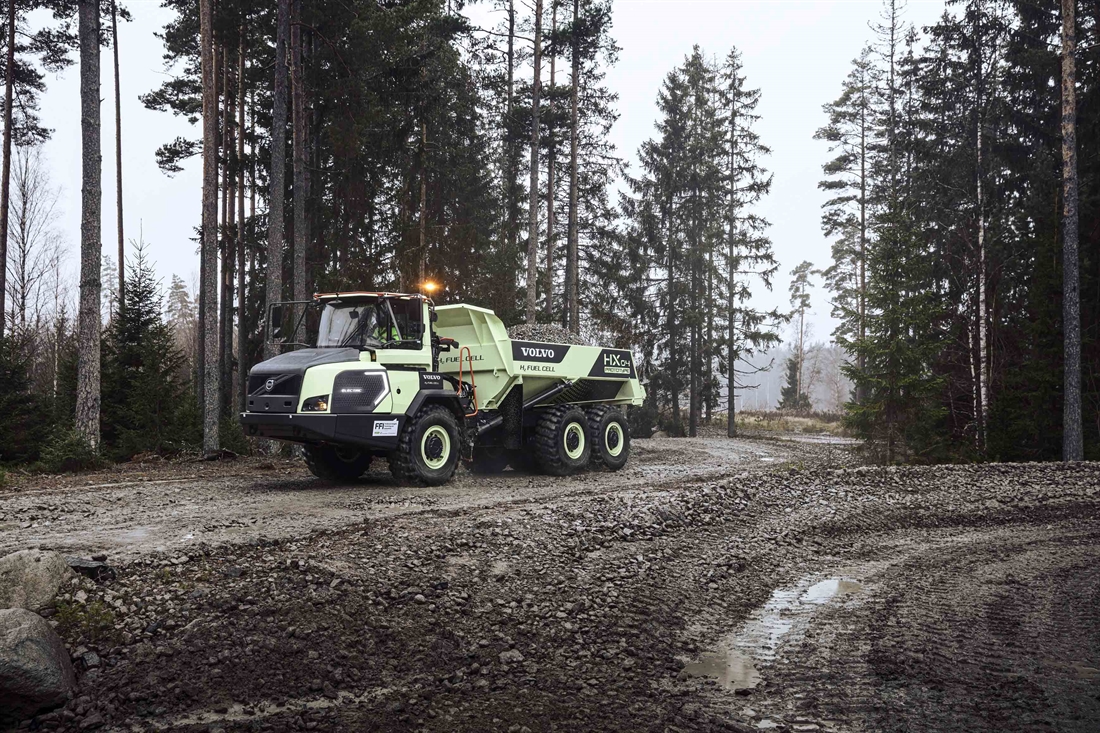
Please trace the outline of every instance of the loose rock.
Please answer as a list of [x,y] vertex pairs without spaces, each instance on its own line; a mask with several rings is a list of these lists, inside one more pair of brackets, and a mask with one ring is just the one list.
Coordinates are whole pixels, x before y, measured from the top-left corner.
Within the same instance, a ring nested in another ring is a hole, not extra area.
[[75,685],[75,676],[69,656],[61,640],[48,623],[38,615],[24,609],[0,609],[0,723],[4,722],[3,716],[8,716],[8,722],[17,721],[65,703]]
[[34,612],[52,603],[62,583],[71,576],[70,570],[60,555],[55,552],[32,550],[24,550],[0,557],[0,608],[23,608]]

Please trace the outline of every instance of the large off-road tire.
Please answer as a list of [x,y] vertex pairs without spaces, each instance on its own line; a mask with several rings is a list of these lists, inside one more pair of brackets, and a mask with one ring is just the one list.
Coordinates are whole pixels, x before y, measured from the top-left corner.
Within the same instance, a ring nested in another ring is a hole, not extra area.
[[359,478],[369,469],[373,456],[369,453],[353,446],[333,445],[306,445],[303,450],[307,466],[311,473],[318,478],[333,481],[353,481]]
[[443,484],[451,478],[457,465],[461,451],[459,428],[455,418],[449,409],[441,405],[430,405],[423,408],[406,424],[401,433],[397,449],[389,455],[390,468],[394,477],[403,482],[420,483],[432,486]]
[[586,410],[589,435],[593,444],[591,454],[592,467],[602,466],[611,471],[617,471],[626,464],[629,456],[630,440],[629,426],[625,417],[621,410],[608,406],[598,406]]
[[563,405],[549,409],[538,421],[534,438],[535,455],[540,468],[547,474],[558,476],[565,476],[585,468],[589,463],[591,451],[591,442],[588,435],[587,420],[584,411],[575,406]]
[[491,447],[487,448],[475,448],[473,452],[473,459],[470,465],[470,469],[474,474],[489,475],[498,474],[502,472],[509,466],[510,456],[507,450],[499,447]]

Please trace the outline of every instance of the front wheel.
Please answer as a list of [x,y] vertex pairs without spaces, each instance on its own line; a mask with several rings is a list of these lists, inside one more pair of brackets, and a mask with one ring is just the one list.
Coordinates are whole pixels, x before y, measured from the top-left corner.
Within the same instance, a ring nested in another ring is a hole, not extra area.
[[304,449],[304,455],[308,469],[316,477],[331,481],[354,481],[364,474],[369,468],[372,458],[371,454],[354,447],[339,445],[306,445]]
[[418,412],[414,418],[407,422],[401,434],[397,448],[390,456],[391,473],[400,481],[421,483],[431,486],[443,484],[450,479],[455,470],[460,453],[459,432],[455,417],[447,408],[440,405],[429,405]]
[[617,471],[627,463],[630,445],[630,433],[626,419],[620,410],[605,405],[589,409],[586,413],[590,435],[594,443],[592,451],[592,462],[595,467],[601,465],[612,471]]

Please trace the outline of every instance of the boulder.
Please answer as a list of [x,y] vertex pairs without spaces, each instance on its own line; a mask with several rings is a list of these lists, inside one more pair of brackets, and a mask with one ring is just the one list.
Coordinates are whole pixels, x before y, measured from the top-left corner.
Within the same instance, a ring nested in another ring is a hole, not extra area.
[[66,562],[69,568],[79,574],[89,578],[98,583],[113,579],[117,576],[114,569],[102,561],[77,557],[67,557]]
[[19,608],[36,611],[52,603],[63,582],[71,577],[71,572],[63,557],[55,552],[35,550],[22,550],[0,558],[0,609]]
[[70,658],[61,640],[46,620],[25,609],[0,609],[0,725],[31,717],[38,713],[65,704],[75,685],[75,676]]

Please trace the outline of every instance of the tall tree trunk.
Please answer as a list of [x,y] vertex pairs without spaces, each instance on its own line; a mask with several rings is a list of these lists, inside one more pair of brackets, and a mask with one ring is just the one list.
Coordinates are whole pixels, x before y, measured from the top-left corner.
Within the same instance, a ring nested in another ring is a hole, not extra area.
[[[507,76],[507,90],[505,131],[506,143],[505,147],[507,179],[505,183],[506,227],[506,237],[509,268],[518,254],[518,223],[519,211],[517,191],[518,185],[519,148],[513,134],[515,125],[514,110],[515,40],[515,13],[514,0],[509,0],[508,9]],[[509,309],[515,308],[516,284],[517,274],[513,272],[510,276],[510,290],[507,301]]]
[[212,0],[200,0],[200,34],[203,99],[203,192],[202,239],[201,254],[203,269],[201,286],[204,298],[203,305],[203,450],[207,456],[214,455],[220,449],[219,424],[220,373],[218,359],[219,334],[218,329],[218,106],[214,52]]
[[119,294],[118,298],[121,306],[125,296],[125,256],[124,233],[123,198],[123,177],[122,154],[120,74],[118,41],[117,2],[112,0],[111,13],[112,22],[113,48],[115,113],[116,183],[117,234]]
[[221,57],[223,66],[222,145],[224,163],[224,175],[223,179],[225,210],[223,219],[221,275],[222,313],[220,347],[221,369],[221,398],[220,409],[227,414],[232,412],[233,371],[234,282],[235,276],[236,182],[235,141],[236,131],[234,127],[235,97],[236,81],[230,48],[223,44]]
[[1075,63],[1076,41],[1076,0],[1062,0],[1062,108],[1063,206],[1063,293],[1064,375],[1063,461],[1083,461],[1083,442],[1080,365],[1081,358],[1078,232],[1078,192],[1076,134],[1076,76]]
[[978,337],[977,360],[977,373],[979,400],[978,431],[978,450],[985,452],[989,405],[988,376],[988,329],[986,263],[986,220],[984,206],[982,165],[983,161],[983,129],[981,107],[981,97],[979,96],[977,131],[976,189],[978,213],[977,301],[977,331]]
[[[730,176],[729,184],[727,262],[728,289],[727,294],[728,338],[728,390],[727,437],[736,437],[736,362],[737,358],[736,337],[736,274],[737,270],[736,255],[737,209],[737,184],[738,180],[736,163],[737,143],[737,125],[738,121],[737,96],[731,94],[729,166]],[[736,74],[736,66],[733,73]]]
[[541,62],[541,45],[543,0],[535,0],[535,9],[532,101],[530,165],[529,231],[527,261],[526,323],[532,324],[536,323],[537,309],[537,267],[538,245],[539,157]]
[[[269,202],[266,283],[266,304],[267,308],[282,299],[282,288],[285,210],[285,165],[286,161],[285,140],[287,117],[287,86],[286,45],[289,32],[290,0],[278,0],[278,22],[275,51],[271,154],[268,201]],[[265,358],[272,358],[277,352],[265,311]]]
[[100,440],[101,278],[101,197],[100,82],[100,22],[98,1],[94,0],[79,0],[80,83],[81,89],[82,179],[81,261],[78,342],[78,375],[76,417],[76,429],[93,450],[98,450]]
[[246,322],[245,263],[245,167],[244,163],[245,119],[245,97],[244,90],[245,70],[245,27],[242,22],[238,47],[237,124],[237,203],[238,207],[237,220],[237,341],[237,402],[239,409],[243,411],[247,404],[247,376],[246,351],[248,329]]
[[[860,116],[860,192],[859,207],[860,225],[859,258],[858,268],[859,274],[859,289],[858,300],[859,317],[858,330],[861,347],[858,351],[857,364],[860,374],[865,372],[865,349],[863,345],[866,337],[866,283],[867,237],[867,125],[866,114],[867,110],[866,87],[865,79],[861,78],[863,85],[861,89]],[[856,390],[856,402],[862,404],[866,398],[866,388],[861,381]]]
[[[671,212],[666,218],[665,226],[668,251],[667,292],[668,301],[665,314],[669,348],[668,375],[673,425],[672,434],[678,438],[682,433],[680,398],[680,381],[679,376],[681,372],[678,322],[676,317],[678,304],[676,298],[677,287],[676,262],[676,245],[672,237]],[[672,209],[672,197],[669,196],[668,207],[670,213]]]
[[[698,404],[699,400],[699,373],[698,354],[699,344],[697,319],[693,317],[692,322],[689,326],[689,352],[688,359],[689,381],[689,420],[688,433],[689,437],[696,437],[699,418]],[[691,249],[689,254],[690,260],[690,293],[689,302],[693,315],[699,313],[699,306],[698,297],[700,288],[698,266],[699,254],[698,249],[701,245],[698,236],[698,222],[693,222],[693,231],[689,245]]]
[[426,122],[421,120],[421,142],[419,154],[420,181],[419,192],[419,258],[418,287],[422,287],[426,279],[427,241],[426,231],[427,227],[427,207],[426,203],[427,189],[426,157],[427,137],[427,129]]
[[579,259],[578,255],[579,243],[578,218],[578,141],[579,137],[578,116],[580,63],[580,47],[578,30],[579,22],[579,0],[573,0],[573,31],[571,55],[572,72],[571,77],[570,146],[569,220],[567,238],[566,296],[566,327],[575,331],[579,330]]
[[[556,77],[556,44],[550,56],[550,80],[548,126],[548,175],[547,202],[547,235],[545,310],[547,323],[551,322],[553,315],[555,231],[555,178],[556,156],[555,127],[555,105],[554,101]],[[551,0],[552,16],[551,37],[553,38],[557,28],[557,0]]]
[[8,7],[7,43],[6,56],[4,121],[2,179],[0,183],[0,338],[3,337],[6,324],[7,252],[9,221],[10,179],[11,170],[13,103],[15,30],[16,26],[16,0],[9,0]]
[[[302,65],[302,49],[301,26],[302,0],[292,0],[291,53],[292,74],[293,140],[293,221],[294,233],[293,256],[293,297],[297,302],[306,300],[307,283],[306,254],[309,238],[309,230],[306,209],[308,194],[307,148],[308,144],[305,81]],[[305,337],[301,331],[304,324],[303,320],[294,335],[294,341],[301,343]]]

